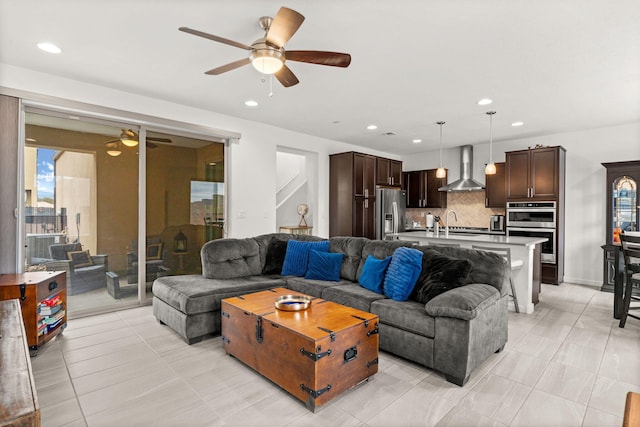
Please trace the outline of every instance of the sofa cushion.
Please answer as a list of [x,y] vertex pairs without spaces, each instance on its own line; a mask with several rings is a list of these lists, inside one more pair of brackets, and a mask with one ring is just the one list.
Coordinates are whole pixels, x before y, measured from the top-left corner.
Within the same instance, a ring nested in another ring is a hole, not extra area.
[[492,286],[484,284],[472,284],[453,289],[439,295],[425,304],[425,310],[428,315],[435,317],[450,317],[465,320],[470,320],[475,318],[479,312],[483,311],[486,307],[496,303],[501,297],[500,293]]
[[383,259],[389,256],[392,256],[395,250],[400,247],[409,247],[414,246],[409,242],[399,241],[368,240],[362,248],[362,254],[356,277],[360,276],[366,260],[369,255],[372,255],[376,258]]
[[54,260],[65,260],[69,259],[68,256],[68,252],[73,252],[82,251],[82,247],[81,243],[71,243],[67,244],[54,244],[49,246],[49,250],[50,258]]
[[322,292],[321,298],[331,301],[357,309],[369,312],[371,303],[374,301],[385,298],[384,296],[368,290],[356,284],[351,283],[345,285],[329,287],[326,287]]
[[347,280],[342,279],[338,282],[320,280],[306,279],[302,277],[288,276],[285,279],[287,288],[311,296],[319,298],[322,298],[322,293],[326,288],[352,284],[352,282]]
[[433,298],[451,289],[465,285],[472,267],[470,262],[465,259],[461,259],[434,252],[427,252],[423,257],[422,271],[412,294],[410,298],[424,304]]
[[253,276],[220,280],[206,278],[200,275],[183,275],[179,276],[165,276],[155,280],[152,289],[153,295],[167,304],[186,314],[203,313],[220,309],[222,299],[272,288],[285,286],[285,280],[258,276]]
[[93,262],[90,255],[89,250],[83,251],[71,251],[67,253],[68,258],[74,266],[76,268],[87,267],[93,265]]
[[440,253],[445,255],[467,260],[473,265],[465,284],[478,283],[482,283],[491,285],[500,291],[502,295],[506,295],[509,288],[510,268],[506,264],[503,257],[495,253],[484,251],[464,248],[448,247],[443,246],[439,247],[433,246],[420,246],[416,248],[426,253]]
[[265,262],[262,272],[264,274],[281,274],[287,247],[287,241],[278,239],[273,237],[270,242],[266,253]]
[[[269,247],[273,239],[286,242],[289,240],[309,241],[313,241],[326,240],[319,237],[310,235],[295,235],[287,233],[270,233],[253,237],[252,239],[257,243],[259,250],[260,261],[263,268],[266,263],[266,256]],[[277,274],[281,274],[279,270]]]
[[305,275],[305,279],[323,280],[336,282],[340,281],[340,271],[342,263],[343,254],[339,253],[322,252],[314,250],[309,251],[309,261],[307,270]]
[[415,301],[396,301],[389,299],[382,299],[371,302],[370,312],[378,315],[380,322],[409,332],[429,337],[434,337],[435,331],[435,322],[434,318],[426,313],[424,305]]
[[340,277],[356,283],[357,279],[358,268],[360,264],[362,256],[362,249],[369,239],[362,237],[344,237],[340,236],[330,238],[330,243],[329,252],[340,253],[344,255],[340,273]]
[[211,279],[228,279],[260,275],[262,272],[262,265],[260,259],[258,246],[255,240],[251,239],[222,239],[210,241],[204,244],[201,250],[202,273],[204,277]]
[[304,276],[308,268],[309,252],[313,250],[328,252],[329,248],[329,241],[325,240],[316,242],[305,242],[294,240],[289,240],[287,244],[287,248],[281,274],[285,276],[291,275],[300,277]]
[[383,294],[383,284],[386,271],[391,260],[391,256],[381,259],[376,259],[373,255],[369,255],[365,261],[362,271],[358,279],[358,281],[364,288],[379,294]]
[[422,269],[422,252],[415,249],[404,247],[400,247],[395,250],[385,276],[383,289],[384,295],[398,301],[406,301],[411,294]]

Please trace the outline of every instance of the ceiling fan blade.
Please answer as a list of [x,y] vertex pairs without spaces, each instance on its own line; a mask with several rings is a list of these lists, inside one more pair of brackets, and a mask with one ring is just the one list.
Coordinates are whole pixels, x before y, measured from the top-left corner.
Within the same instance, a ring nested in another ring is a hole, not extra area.
[[215,68],[205,72],[205,74],[210,75],[218,75],[223,73],[229,71],[233,70],[248,64],[252,61],[248,58],[245,58],[240,60]]
[[180,27],[179,30],[190,34],[205,38],[221,43],[247,50],[251,50],[251,47],[245,44],[224,38],[203,32],[186,27]]
[[291,9],[285,7],[281,7],[274,18],[265,37],[267,42],[268,43],[277,47],[280,48],[289,40],[298,29],[304,21],[305,17],[299,13]]
[[152,149],[158,148],[157,147],[157,145],[153,143],[147,141],[146,144],[147,148]]
[[292,71],[285,65],[276,73],[275,72],[275,76],[284,87],[289,87],[295,85],[299,83],[299,81]]
[[150,141],[164,143],[172,143],[172,140],[167,138],[155,137],[147,137],[146,140],[148,142]]
[[298,50],[296,51],[286,51],[286,60],[317,64],[321,65],[341,67],[348,67],[351,61],[351,57],[349,54],[343,53],[319,51],[303,50]]

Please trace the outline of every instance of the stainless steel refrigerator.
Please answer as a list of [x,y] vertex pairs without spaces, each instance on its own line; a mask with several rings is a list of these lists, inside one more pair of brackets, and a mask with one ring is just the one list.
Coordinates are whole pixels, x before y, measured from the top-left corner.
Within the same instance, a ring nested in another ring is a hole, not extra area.
[[381,187],[376,187],[376,213],[375,217],[376,229],[376,239],[383,240],[394,239],[394,235],[405,230],[406,191],[398,189]]

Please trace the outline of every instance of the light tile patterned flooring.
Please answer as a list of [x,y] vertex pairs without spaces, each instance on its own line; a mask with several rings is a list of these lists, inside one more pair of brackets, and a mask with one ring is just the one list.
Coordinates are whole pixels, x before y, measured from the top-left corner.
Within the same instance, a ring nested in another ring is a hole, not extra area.
[[464,388],[447,383],[440,374],[383,352],[380,356],[379,371],[370,382],[344,393],[314,414],[306,410],[303,404],[235,359],[225,354],[219,337],[189,346],[168,328],[159,324],[152,315],[151,306],[70,321],[65,333],[47,344],[32,361],[41,410],[43,426],[412,426],[621,426],[626,392],[640,392],[640,321],[630,318],[623,330],[612,317],[612,294],[581,286],[564,284],[558,287],[545,285],[534,315],[509,313],[509,341],[504,351],[494,355],[476,370]]

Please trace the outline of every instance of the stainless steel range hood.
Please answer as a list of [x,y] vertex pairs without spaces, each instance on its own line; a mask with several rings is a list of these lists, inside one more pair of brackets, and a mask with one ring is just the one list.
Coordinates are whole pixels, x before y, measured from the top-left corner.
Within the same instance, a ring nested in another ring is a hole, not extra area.
[[460,146],[461,166],[460,164],[461,178],[445,186],[439,188],[438,191],[454,192],[473,191],[480,191],[485,188],[483,185],[473,179],[473,149],[472,145]]

